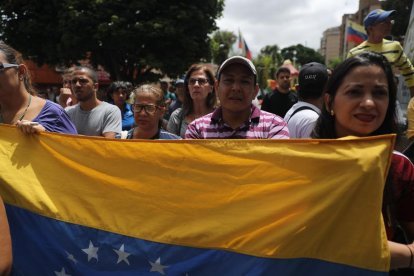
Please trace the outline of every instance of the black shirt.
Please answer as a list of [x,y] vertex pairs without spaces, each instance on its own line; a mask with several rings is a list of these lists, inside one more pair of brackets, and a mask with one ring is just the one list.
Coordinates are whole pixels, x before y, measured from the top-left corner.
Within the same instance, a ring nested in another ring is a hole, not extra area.
[[298,100],[296,93],[291,91],[290,90],[287,94],[279,92],[277,89],[272,92],[267,94],[264,98],[262,103],[261,110],[273,113],[283,118],[287,112]]

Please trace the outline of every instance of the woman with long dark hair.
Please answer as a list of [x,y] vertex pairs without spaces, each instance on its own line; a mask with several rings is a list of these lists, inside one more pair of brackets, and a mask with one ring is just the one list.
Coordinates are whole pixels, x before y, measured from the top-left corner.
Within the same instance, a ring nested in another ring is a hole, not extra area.
[[42,131],[59,132],[63,133],[78,134],[69,117],[60,105],[36,96],[36,92],[31,83],[30,76],[27,66],[23,62],[21,54],[11,47],[0,41],[0,123],[16,125],[26,134],[35,133]]
[[217,102],[216,93],[214,87],[215,78],[213,73],[206,65],[200,64],[195,64],[190,67],[186,74],[184,82],[185,88],[183,107],[176,109],[171,115],[167,127],[168,131],[184,138],[187,127],[189,123],[196,119],[214,111]]
[[[390,65],[384,56],[371,52],[367,52],[346,60],[335,68],[327,86],[324,101],[324,107],[318,120],[312,136],[321,139],[327,138],[332,139],[348,136],[356,136],[360,137],[396,133],[397,129],[395,117],[396,89],[393,73]],[[407,157],[395,151],[392,156],[392,161],[384,191],[382,212],[391,254],[391,268],[409,267],[413,268],[414,236],[414,166]]]

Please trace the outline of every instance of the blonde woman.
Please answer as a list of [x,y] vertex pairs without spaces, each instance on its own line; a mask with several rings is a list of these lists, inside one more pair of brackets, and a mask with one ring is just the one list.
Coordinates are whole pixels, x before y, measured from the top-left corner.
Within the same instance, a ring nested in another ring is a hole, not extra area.
[[[166,106],[163,93],[159,88],[152,85],[143,85],[133,90],[134,102],[133,106],[135,127],[128,131],[125,139],[181,139],[180,137],[166,131],[161,128],[163,116],[166,110]],[[116,138],[122,138],[119,134]]]

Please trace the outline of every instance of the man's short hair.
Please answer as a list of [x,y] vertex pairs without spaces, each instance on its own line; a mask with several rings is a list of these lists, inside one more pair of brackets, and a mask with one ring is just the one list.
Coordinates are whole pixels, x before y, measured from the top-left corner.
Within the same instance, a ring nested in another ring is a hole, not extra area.
[[91,78],[94,83],[98,83],[98,76],[95,70],[89,67],[83,66],[78,66],[76,67],[75,67],[72,74],[76,73],[78,71],[84,72]]
[[291,73],[289,68],[285,67],[281,66],[283,67],[278,68],[278,70],[277,70],[275,75],[276,79],[278,78],[281,73],[286,73],[290,75]]

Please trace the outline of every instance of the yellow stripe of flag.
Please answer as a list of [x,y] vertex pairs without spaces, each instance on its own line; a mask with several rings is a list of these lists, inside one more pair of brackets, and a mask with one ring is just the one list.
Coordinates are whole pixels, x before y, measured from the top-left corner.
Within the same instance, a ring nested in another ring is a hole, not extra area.
[[52,218],[152,241],[197,247],[223,249],[257,256],[275,258],[314,258],[379,271],[388,271],[389,257],[381,215],[382,191],[395,136],[386,136],[344,140],[227,140],[153,141],[113,140],[46,133],[29,137],[22,134],[14,127],[0,126],[0,192],[6,202]]

